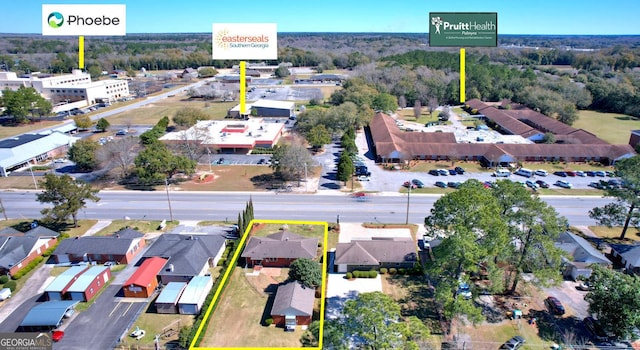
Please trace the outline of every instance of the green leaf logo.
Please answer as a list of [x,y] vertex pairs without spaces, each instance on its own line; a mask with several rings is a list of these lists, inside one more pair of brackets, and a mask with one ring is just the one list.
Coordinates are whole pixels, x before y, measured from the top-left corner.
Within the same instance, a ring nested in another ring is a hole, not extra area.
[[62,14],[58,12],[52,12],[48,17],[48,23],[50,27],[55,28],[59,28],[63,25],[64,21],[64,18]]

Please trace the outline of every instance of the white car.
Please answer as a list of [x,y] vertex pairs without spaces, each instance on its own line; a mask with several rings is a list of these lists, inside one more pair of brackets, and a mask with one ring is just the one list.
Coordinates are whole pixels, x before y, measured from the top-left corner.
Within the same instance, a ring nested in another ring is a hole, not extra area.
[[547,176],[548,174],[549,173],[545,170],[541,169],[538,169],[534,171],[534,174],[538,176]]
[[368,181],[370,180],[369,176],[363,175],[361,175],[357,177],[357,180],[360,181]]
[[130,335],[130,337],[134,338],[138,340],[143,338],[144,337],[146,333],[145,330],[142,330],[137,327]]
[[562,180],[558,180],[555,184],[556,186],[564,188],[571,189],[573,187],[572,184],[567,181]]

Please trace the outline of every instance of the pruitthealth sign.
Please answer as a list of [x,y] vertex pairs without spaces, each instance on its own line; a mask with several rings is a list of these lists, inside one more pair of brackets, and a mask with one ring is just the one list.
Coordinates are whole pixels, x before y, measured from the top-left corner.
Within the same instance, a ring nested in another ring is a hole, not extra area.
[[212,26],[212,55],[213,59],[237,59],[241,60],[264,59],[277,59],[277,27],[276,23],[214,23]]
[[81,4],[77,5],[61,4],[42,4],[42,35],[47,36],[122,36],[126,35],[126,5],[122,4]]
[[472,13],[437,12],[429,14],[429,45],[433,47],[497,47],[497,13],[493,12]]

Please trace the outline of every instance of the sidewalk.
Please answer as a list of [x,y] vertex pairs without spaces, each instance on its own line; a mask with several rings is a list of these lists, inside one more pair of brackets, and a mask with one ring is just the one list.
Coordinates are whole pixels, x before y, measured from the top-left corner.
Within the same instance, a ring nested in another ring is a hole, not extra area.
[[91,236],[100,231],[111,224],[113,222],[110,220],[99,220],[99,221],[86,231],[82,236]]
[[584,234],[587,236],[597,238],[599,238],[593,231],[588,228],[588,226],[574,226],[578,229]]

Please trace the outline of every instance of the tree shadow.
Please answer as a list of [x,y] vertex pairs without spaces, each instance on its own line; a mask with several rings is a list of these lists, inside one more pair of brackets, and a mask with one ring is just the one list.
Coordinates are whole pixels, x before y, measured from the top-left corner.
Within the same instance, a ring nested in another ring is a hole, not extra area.
[[426,282],[422,275],[388,275],[385,277],[390,285],[407,291],[407,294],[399,299],[398,302],[400,304],[402,316],[406,317],[415,316],[423,322],[430,330],[432,334],[443,334],[443,326],[441,323],[441,318],[435,306],[434,291]]
[[565,343],[564,335],[562,330],[573,330],[582,328],[582,321],[575,316],[565,317],[557,317],[544,310],[535,310],[531,309],[529,312],[529,319],[535,319],[535,325],[538,329],[538,334],[540,338],[546,341],[552,341],[556,343]]

